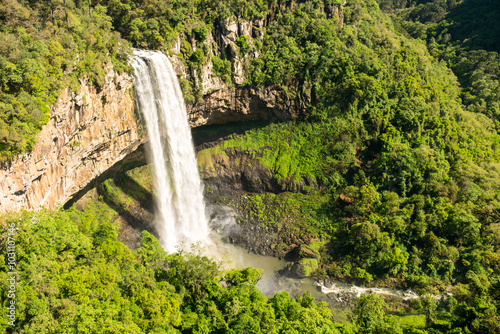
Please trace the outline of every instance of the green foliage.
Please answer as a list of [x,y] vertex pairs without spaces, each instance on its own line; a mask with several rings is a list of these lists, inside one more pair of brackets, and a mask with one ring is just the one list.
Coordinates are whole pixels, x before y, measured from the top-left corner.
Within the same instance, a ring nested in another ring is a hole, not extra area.
[[448,303],[448,309],[451,314],[452,324],[454,328],[461,328],[463,332],[480,333],[494,333],[500,329],[499,321],[500,317],[498,313],[498,296],[497,292],[498,286],[498,274],[493,275],[477,274],[471,271],[466,274],[466,284],[459,284],[453,288],[453,297]]
[[[93,200],[87,205],[83,212],[73,209],[56,211],[26,212],[1,217],[3,222],[16,225],[17,282],[16,287],[16,331],[42,333],[57,332],[80,333],[186,333],[199,332],[238,333],[277,333],[286,330],[301,333],[339,333],[331,321],[331,313],[324,303],[315,304],[313,298],[306,294],[292,300],[287,293],[281,293],[268,300],[254,285],[260,279],[261,271],[251,268],[222,272],[218,263],[201,254],[196,248],[191,252],[184,251],[173,254],[166,254],[155,237],[146,231],[142,233],[139,247],[133,251],[117,240],[119,228],[115,212],[102,202]],[[3,261],[0,271],[2,304],[6,311],[9,269]],[[7,241],[7,231],[1,231],[0,246],[5,249]],[[12,328],[2,320],[0,328],[8,333]],[[225,289],[218,283],[224,279],[228,285]]]
[[[311,188],[331,196],[328,203],[312,208],[312,212],[331,211],[323,219],[310,220],[299,233],[305,238],[329,235],[335,251],[322,260],[326,274],[364,279],[395,277],[422,289],[463,279],[469,269],[479,274],[495,269],[493,262],[480,262],[487,246],[481,230],[490,224],[485,220],[498,206],[499,185],[497,181],[498,139],[492,120],[467,111],[459,102],[460,91],[454,77],[444,63],[434,59],[422,44],[401,36],[375,6],[364,6],[364,2],[352,2],[346,5],[350,10],[347,22],[357,22],[356,29],[346,22],[343,27],[321,15],[321,8],[307,1],[281,13],[267,27],[260,57],[252,65],[251,82],[256,85],[278,85],[289,94],[298,89],[297,95],[310,96],[314,101],[303,114],[300,122],[274,124],[227,141],[211,150],[219,156],[229,155],[234,150],[240,150],[272,171],[275,181],[287,183],[292,178],[297,184],[308,178],[313,181]],[[251,195],[235,204],[244,214],[243,219],[280,227],[286,221],[280,212],[274,212],[279,201],[272,203],[270,195]],[[295,217],[304,209],[304,202],[298,205],[288,202],[286,216]],[[283,190],[297,191],[300,187],[284,187]]]
[[318,269],[318,261],[317,259],[309,258],[299,260],[296,264],[297,268],[295,272],[301,277],[309,277],[314,272]]
[[278,231],[284,229],[292,232],[298,236],[300,231],[310,237],[326,237],[330,222],[328,213],[321,209],[328,203],[329,197],[318,195],[305,195],[298,193],[290,193],[286,192],[277,195],[270,193],[247,195],[243,195],[237,199],[232,199],[229,203],[241,212],[237,220],[244,221],[248,221],[254,224],[268,227],[272,230]]
[[[500,237],[499,96],[497,10],[492,1],[424,1],[380,0],[380,6],[401,16],[395,23],[379,10],[376,1],[350,0],[342,8],[344,24],[326,12],[325,6],[340,6],[339,1],[157,1],[99,1],[89,9],[85,1],[10,1],[0,4],[1,35],[0,58],[0,160],[6,160],[33,147],[38,130],[47,122],[49,109],[63,86],[78,87],[78,80],[87,77],[98,86],[103,84],[106,65],[111,61],[119,72],[127,69],[128,44],[116,31],[137,47],[167,50],[180,38],[181,56],[187,66],[197,70],[211,58],[215,72],[227,83],[231,83],[231,61],[227,50],[219,54],[204,43],[211,32],[224,21],[266,19],[266,26],[255,29],[263,39],[236,36],[239,56],[256,49],[259,57],[249,59],[246,85],[276,87],[278,104],[283,97],[304,107],[295,122],[270,125],[217,145],[204,158],[226,157],[236,150],[244,151],[250,164],[258,163],[269,169],[282,190],[304,193],[255,194],[235,199],[233,205],[241,210],[240,218],[268,227],[287,228],[301,241],[320,238],[322,245],[318,273],[364,281],[392,279],[391,283],[412,286],[422,292],[434,292],[452,284],[456,286],[445,316],[439,314],[431,296],[421,301],[428,331],[488,333],[498,331],[498,285]],[[89,212],[40,213],[41,223],[30,224],[24,215],[22,277],[20,323],[35,333],[42,328],[63,328],[70,332],[84,332],[96,327],[111,332],[287,332],[294,333],[335,332],[324,307],[312,305],[307,295],[294,300],[280,293],[268,301],[252,287],[259,274],[252,270],[222,273],[218,264],[196,252],[165,255],[155,237],[144,233],[140,250],[132,252],[119,245],[112,212],[97,207]],[[400,328],[381,311],[385,305],[374,297],[364,298],[354,314],[357,332],[401,332]],[[118,209],[123,215],[130,203],[124,188],[116,189],[115,179],[102,185],[105,200],[121,203]],[[200,98],[201,89],[184,80],[180,82],[188,104]],[[136,197],[146,197],[144,190],[135,185]],[[224,289],[218,283],[223,277],[230,286]],[[403,29],[416,39],[406,37]]]
[[236,148],[246,150],[253,150],[252,155],[256,157],[264,166],[272,169],[276,178],[280,181],[290,178],[296,181],[300,180],[304,177],[311,177],[313,182],[320,182],[323,172],[322,168],[323,148],[321,144],[321,135],[323,129],[315,124],[297,123],[289,123],[287,124],[272,124],[262,129],[248,132],[245,136],[238,137],[225,141],[221,147],[225,150]]
[[205,62],[205,55],[203,51],[203,49],[198,49],[194,52],[193,52],[190,59],[191,61],[192,62],[196,64],[201,65]]
[[256,284],[260,279],[262,275],[263,271],[252,267],[249,267],[241,270],[237,270],[233,269],[225,274],[224,279],[228,284],[235,285],[239,285],[245,283]]
[[[320,271],[333,276],[367,281],[395,277],[397,284],[408,284],[421,292],[442,290],[445,285],[466,282],[470,271],[478,275],[498,275],[498,236],[497,215],[499,204],[497,112],[498,86],[498,55],[492,49],[494,35],[480,46],[480,38],[460,43],[468,34],[479,33],[477,27],[459,32],[463,9],[489,11],[488,15],[476,15],[469,26],[480,17],[490,20],[497,11],[490,2],[479,2],[475,9],[470,1],[406,1],[381,2],[381,6],[411,6],[406,12],[398,12],[405,21],[401,23],[412,35],[427,40],[427,45],[402,36],[400,26],[396,26],[378,11],[375,3],[349,1],[344,8],[345,24],[341,27],[325,17],[317,3],[305,1],[282,11],[267,25],[259,56],[251,65],[249,82],[254,85],[277,85],[290,97],[302,101],[310,97],[311,103],[300,117],[300,122],[273,125],[227,141],[212,150],[219,156],[229,155],[232,150],[243,150],[254,164],[255,160],[271,170],[275,180],[282,181],[292,177],[299,183],[306,175],[315,181],[313,188],[320,193],[331,195],[330,200],[308,213],[329,211],[319,229],[310,229],[311,222],[293,232],[301,241],[313,237],[330,238],[332,252],[321,256]],[[304,210],[304,203],[287,202],[284,216],[278,211],[282,202],[270,200],[273,195],[250,195],[232,204],[243,212],[241,219],[271,226],[296,226],[292,219]],[[449,322],[453,316],[467,324],[465,312],[438,319],[431,301],[423,304],[427,326],[437,331],[460,322]],[[491,332],[493,327],[473,329],[477,332]],[[450,67],[457,76],[464,90],[459,87]],[[494,319],[496,311],[485,312]],[[487,304],[484,294],[480,301]]]
[[111,18],[106,15],[106,7],[95,6],[91,20],[85,11],[86,5],[82,2],[41,2],[12,0],[0,5],[0,21],[2,22],[0,56],[0,162],[4,162],[23,152],[30,151],[35,145],[36,137],[42,126],[49,121],[49,107],[56,101],[62,88],[69,86],[76,90],[79,85],[77,81],[86,77],[99,87],[104,83],[105,71],[108,63],[113,63],[115,71],[122,72],[130,69],[127,60],[129,52],[128,43],[120,38],[119,34],[111,31]]
[[230,61],[226,59],[222,59],[217,56],[215,56],[210,59],[213,63],[213,67],[214,73],[220,77],[226,83],[230,83],[231,81],[231,63]]
[[463,87],[461,98],[469,110],[484,114],[495,121],[496,130],[499,131],[498,120],[500,115],[499,84],[498,78],[500,74],[498,49],[499,9],[491,1],[473,1],[469,0],[453,1],[443,1],[439,0],[427,1],[413,1],[404,3],[382,0],[383,8],[397,13],[401,24],[413,37],[425,40],[431,53],[438,58],[444,60],[453,71]]
[[384,309],[386,305],[382,297],[376,294],[364,294],[361,295],[358,303],[353,311],[353,322],[356,328],[355,332],[361,334],[395,333],[394,334],[398,333],[402,334],[403,332],[398,323],[392,318],[385,315]]
[[200,41],[204,41],[208,36],[210,32],[211,28],[211,25],[201,23],[199,24],[193,28],[193,32],[195,35],[196,39]]
[[244,56],[250,52],[252,47],[250,44],[250,39],[248,36],[244,35],[239,35],[236,41],[237,46],[239,47],[240,55]]

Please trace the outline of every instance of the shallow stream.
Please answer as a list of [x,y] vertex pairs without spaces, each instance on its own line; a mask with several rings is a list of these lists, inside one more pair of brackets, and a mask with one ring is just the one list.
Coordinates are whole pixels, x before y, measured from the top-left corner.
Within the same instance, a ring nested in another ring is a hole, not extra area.
[[280,275],[278,271],[286,267],[287,261],[270,256],[264,256],[250,253],[244,248],[231,244],[222,241],[222,237],[237,227],[234,217],[234,213],[231,208],[219,206],[210,206],[209,211],[218,213],[212,216],[211,223],[212,231],[210,235],[211,245],[206,248],[209,255],[223,261],[223,265],[229,268],[242,269],[248,267],[254,267],[263,270],[263,274],[257,285],[260,291],[266,295],[272,295],[277,292],[286,291],[293,297],[308,292],[315,298],[316,302],[323,301],[334,307],[352,306],[354,301],[363,293],[377,293],[398,300],[408,300],[420,297],[411,290],[404,290],[392,288],[361,287],[333,280],[326,283],[316,281],[310,278],[293,278]]

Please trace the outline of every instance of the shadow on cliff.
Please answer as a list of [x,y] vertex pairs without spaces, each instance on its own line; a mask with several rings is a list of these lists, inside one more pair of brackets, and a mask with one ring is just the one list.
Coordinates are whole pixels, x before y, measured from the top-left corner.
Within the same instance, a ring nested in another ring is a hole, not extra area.
[[64,204],[63,208],[68,209],[80,200],[91,190],[101,184],[106,180],[111,179],[117,179],[123,174],[132,169],[143,166],[147,164],[145,153],[144,144],[141,144],[136,150],[129,154],[123,159],[115,164],[106,171],[97,177],[92,180],[83,188],[72,197],[69,201]]
[[[234,122],[223,124],[211,125],[203,126],[192,129],[193,142],[196,150],[197,151],[216,145],[220,142],[228,139],[235,135],[239,135],[243,134],[248,130],[261,128],[270,124],[270,121],[246,121],[244,122]],[[88,193],[92,189],[103,183],[106,179],[111,179],[118,180],[129,170],[148,164],[146,156],[146,151],[145,144],[141,144],[137,149],[129,154],[123,159],[116,163],[105,172],[91,181],[81,190],[74,195],[64,206],[65,210],[76,203]],[[129,194],[131,197],[135,196],[134,192],[124,187],[123,191]]]
[[465,0],[457,5],[446,17],[448,24],[446,29],[441,34],[448,32],[453,40],[461,42],[468,48],[472,50],[483,50],[500,52],[500,9],[497,2],[489,0]]
[[[100,199],[110,207],[116,210],[121,217],[129,226],[138,231],[146,230],[158,237],[154,223],[154,214],[153,195],[151,191],[140,184],[124,172],[112,178],[110,178],[97,185],[96,189]],[[117,194],[119,189],[125,194],[125,198],[121,198]]]
[[135,180],[125,173],[123,173],[113,179],[115,185],[124,192],[127,196],[132,198],[145,210],[152,214],[154,213],[153,204],[153,197],[152,190],[146,188],[140,184]]
[[257,120],[255,121],[231,122],[230,123],[206,125],[192,129],[192,137],[196,152],[212,147],[235,136],[243,135],[247,130],[259,129],[267,126],[272,122],[268,120]]
[[[151,190],[144,187],[126,173],[129,171],[146,165],[147,161],[145,156],[144,145],[141,145],[137,150],[129,154],[122,160],[118,162],[105,172],[90,182],[69,201],[63,206],[66,209],[74,205],[78,209],[85,205],[84,196],[94,189],[101,201],[118,212],[123,221],[126,225],[125,230],[129,227],[139,233],[145,229],[157,237],[156,229],[154,225],[154,212],[153,195]],[[120,198],[119,193],[121,191],[125,198]]]
[[[91,192],[98,196],[101,201],[118,212],[123,229],[137,238],[144,229],[158,237],[154,221],[154,213],[155,209],[152,189],[145,187],[129,175],[128,171],[148,165],[144,143],[137,149],[115,164],[105,172],[90,182],[70,200],[64,206],[65,210],[73,205],[80,210],[87,204],[86,195]],[[215,125],[203,126],[192,130],[193,142],[197,151],[216,145],[223,141],[243,134],[249,130],[267,126],[270,121],[246,121]],[[132,240],[126,245],[134,245],[136,240]],[[226,180],[228,189],[232,184]],[[141,178],[142,172],[138,172]],[[249,181],[244,178],[243,182]]]

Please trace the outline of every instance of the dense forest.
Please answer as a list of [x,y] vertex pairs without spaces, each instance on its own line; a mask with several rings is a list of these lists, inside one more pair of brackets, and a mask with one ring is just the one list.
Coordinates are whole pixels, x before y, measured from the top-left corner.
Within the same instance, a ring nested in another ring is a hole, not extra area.
[[[289,230],[319,257],[309,277],[329,277],[357,283],[409,287],[426,296],[403,311],[425,317],[425,324],[407,323],[389,314],[394,311],[377,295],[362,296],[348,323],[333,323],[331,310],[306,295],[290,298],[285,292],[266,298],[253,286],[260,274],[255,268],[227,271],[197,251],[166,255],[153,235],[143,232],[139,248],[130,250],[117,240],[116,212],[98,199],[82,211],[72,209],[49,212],[13,214],[2,218],[3,225],[15,224],[18,241],[18,328],[7,327],[7,317],[0,318],[1,330],[23,333],[39,332],[268,333],[500,333],[500,161],[499,10],[493,1],[449,0],[305,1],[254,0],[212,1],[196,0],[25,1],[7,0],[0,4],[1,35],[0,56],[0,158],[3,162],[33,147],[38,131],[48,120],[49,108],[65,85],[77,89],[79,79],[88,76],[97,88],[102,84],[106,64],[112,63],[116,71],[131,71],[127,61],[133,47],[157,49],[168,53],[180,36],[182,60],[188,68],[199,68],[211,60],[216,73],[231,86],[234,56],[247,57],[245,86],[270,86],[308,104],[294,121],[270,124],[246,132],[200,153],[200,170],[209,173],[210,159],[239,148],[270,170],[283,191],[246,194],[236,198],[220,197],[220,201],[239,209],[239,221]],[[214,53],[204,41],[225,20],[263,20],[262,35],[237,37],[237,49]],[[188,101],[200,100],[200,89],[193,80],[183,86]],[[7,306],[7,259],[1,270],[2,302]],[[451,291],[449,298],[438,303],[432,296]],[[7,233],[2,233],[2,249],[6,249]],[[299,186],[304,179],[310,180],[307,187]]]

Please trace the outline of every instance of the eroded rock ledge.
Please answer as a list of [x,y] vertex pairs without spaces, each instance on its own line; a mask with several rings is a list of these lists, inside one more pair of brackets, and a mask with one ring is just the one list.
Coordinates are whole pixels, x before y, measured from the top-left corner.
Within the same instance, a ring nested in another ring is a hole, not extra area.
[[291,99],[284,93],[274,87],[256,87],[241,86],[239,87],[224,87],[214,92],[205,95],[202,100],[192,105],[187,105],[188,117],[191,127],[196,127],[205,125],[222,124],[230,122],[234,122],[256,120],[285,120],[297,117],[296,111],[303,109],[299,104],[298,99]]

